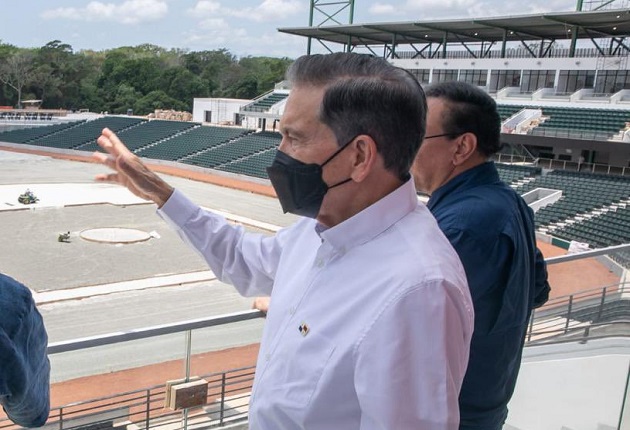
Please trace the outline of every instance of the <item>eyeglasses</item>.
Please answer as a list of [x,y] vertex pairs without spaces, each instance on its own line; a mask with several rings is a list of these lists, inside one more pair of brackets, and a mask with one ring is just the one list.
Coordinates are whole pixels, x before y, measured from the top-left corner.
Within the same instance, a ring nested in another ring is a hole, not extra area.
[[448,136],[452,138],[455,138],[465,133],[443,133],[441,134],[433,135],[424,137],[424,140],[441,137]]

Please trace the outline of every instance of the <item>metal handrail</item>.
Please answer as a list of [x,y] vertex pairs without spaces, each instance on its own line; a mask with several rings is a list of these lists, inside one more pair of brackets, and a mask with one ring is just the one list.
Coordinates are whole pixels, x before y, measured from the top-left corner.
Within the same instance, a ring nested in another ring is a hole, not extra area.
[[[552,330],[541,330],[537,332],[537,335],[550,335],[547,337],[528,341],[527,346],[533,346],[543,344],[548,344],[552,343],[556,344],[561,343],[569,343],[578,341],[583,342],[590,340],[614,337],[630,337],[630,333],[620,333],[600,335],[595,335],[591,334],[591,330],[601,327],[613,327],[617,325],[630,325],[630,320],[621,320],[617,321],[604,323],[597,323],[589,324],[588,326],[572,328],[568,330]],[[574,335],[581,332],[584,334],[580,337],[575,337]]]
[[619,245],[596,249],[582,252],[547,258],[545,260],[546,264],[549,265],[561,263],[576,260],[588,258],[624,251],[630,251],[630,244],[623,244]]
[[576,293],[567,294],[562,296],[558,296],[550,299],[544,306],[547,306],[551,303],[563,301],[567,301],[571,296],[583,298],[591,296],[599,296],[603,289],[611,290],[615,289],[623,291],[625,290],[627,285],[630,286],[630,281],[626,281],[628,282],[623,282],[611,284],[591,289],[582,290]]
[[266,316],[263,312],[256,310],[248,310],[223,315],[196,319],[174,323],[136,329],[125,332],[118,332],[52,343],[48,345],[48,355],[55,354],[128,341],[182,332],[253,319],[260,318]]

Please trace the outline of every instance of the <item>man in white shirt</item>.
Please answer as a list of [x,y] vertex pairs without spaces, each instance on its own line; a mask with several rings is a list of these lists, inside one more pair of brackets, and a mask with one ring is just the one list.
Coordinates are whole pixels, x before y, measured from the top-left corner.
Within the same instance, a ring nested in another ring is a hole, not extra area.
[[106,128],[97,142],[109,155],[96,153],[94,157],[116,171],[96,179],[123,184],[139,196],[157,202],[159,214],[204,257],[220,280],[233,284],[243,296],[272,295],[274,306],[269,313],[262,338],[250,406],[250,429],[276,430],[283,429],[456,429],[458,425],[458,394],[466,368],[473,323],[472,305],[461,263],[425,206],[419,205],[409,170],[425,131],[426,102],[423,91],[412,76],[380,59],[365,55],[343,53],[300,57],[286,72],[292,87],[279,128],[282,138],[278,153],[268,173],[284,210],[304,216],[300,221],[271,237],[248,233],[201,209],[154,174]]

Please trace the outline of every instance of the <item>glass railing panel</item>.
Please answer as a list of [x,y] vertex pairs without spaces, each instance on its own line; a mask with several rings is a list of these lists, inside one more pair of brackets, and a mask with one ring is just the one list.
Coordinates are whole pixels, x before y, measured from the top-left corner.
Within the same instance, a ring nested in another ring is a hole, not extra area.
[[199,378],[207,381],[207,400],[203,407],[189,411],[187,426],[219,426],[230,425],[247,421],[249,400],[254,379],[256,360],[265,319],[257,319],[195,330],[191,334],[190,377],[194,379]]
[[[257,311],[244,311],[220,316],[60,342],[48,345],[51,364],[51,412],[45,429],[70,429],[97,430],[121,427],[131,430],[154,428],[173,429],[208,428],[246,420],[258,346],[264,322]],[[0,413],[0,429],[20,429]],[[200,392],[197,380],[208,383]]]
[[[99,345],[61,352],[57,351],[74,347],[66,342],[61,342],[51,346],[49,352],[51,367],[51,411],[45,429],[69,429],[78,428],[93,430],[125,426],[129,429],[147,428],[147,424],[158,420],[165,423],[179,423],[182,419],[182,411],[176,411],[165,408],[165,381],[184,378],[186,352],[185,334],[181,332],[158,336],[107,344],[107,336],[95,336],[83,339],[85,345]],[[0,429],[14,429],[21,428],[2,418],[0,420]]]
[[[549,300],[543,307],[533,310],[526,339],[527,344],[535,344],[574,341],[578,338],[583,339],[621,335],[626,337],[630,332],[630,282],[626,279],[630,262],[627,257],[630,249],[630,245],[622,245],[599,250],[585,250],[584,252],[553,256],[546,259],[550,285],[552,289]],[[553,240],[556,251],[561,245],[568,248],[570,244],[563,241]],[[546,245],[540,244],[541,247],[545,253]]]

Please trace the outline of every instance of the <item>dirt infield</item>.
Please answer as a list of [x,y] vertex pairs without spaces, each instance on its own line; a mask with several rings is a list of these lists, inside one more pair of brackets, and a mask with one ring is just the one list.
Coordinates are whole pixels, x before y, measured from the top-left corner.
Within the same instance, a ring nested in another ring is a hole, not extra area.
[[[145,164],[153,170],[157,172],[179,177],[212,184],[234,189],[237,189],[267,196],[272,197],[276,196],[274,189],[269,185],[265,185],[234,178],[208,173],[151,163],[150,161],[145,160]],[[14,152],[45,156],[64,160],[75,161],[90,163],[98,163],[89,156],[53,153],[42,150],[38,150],[27,148],[22,149],[20,148],[8,147],[0,145],[0,150]]]

